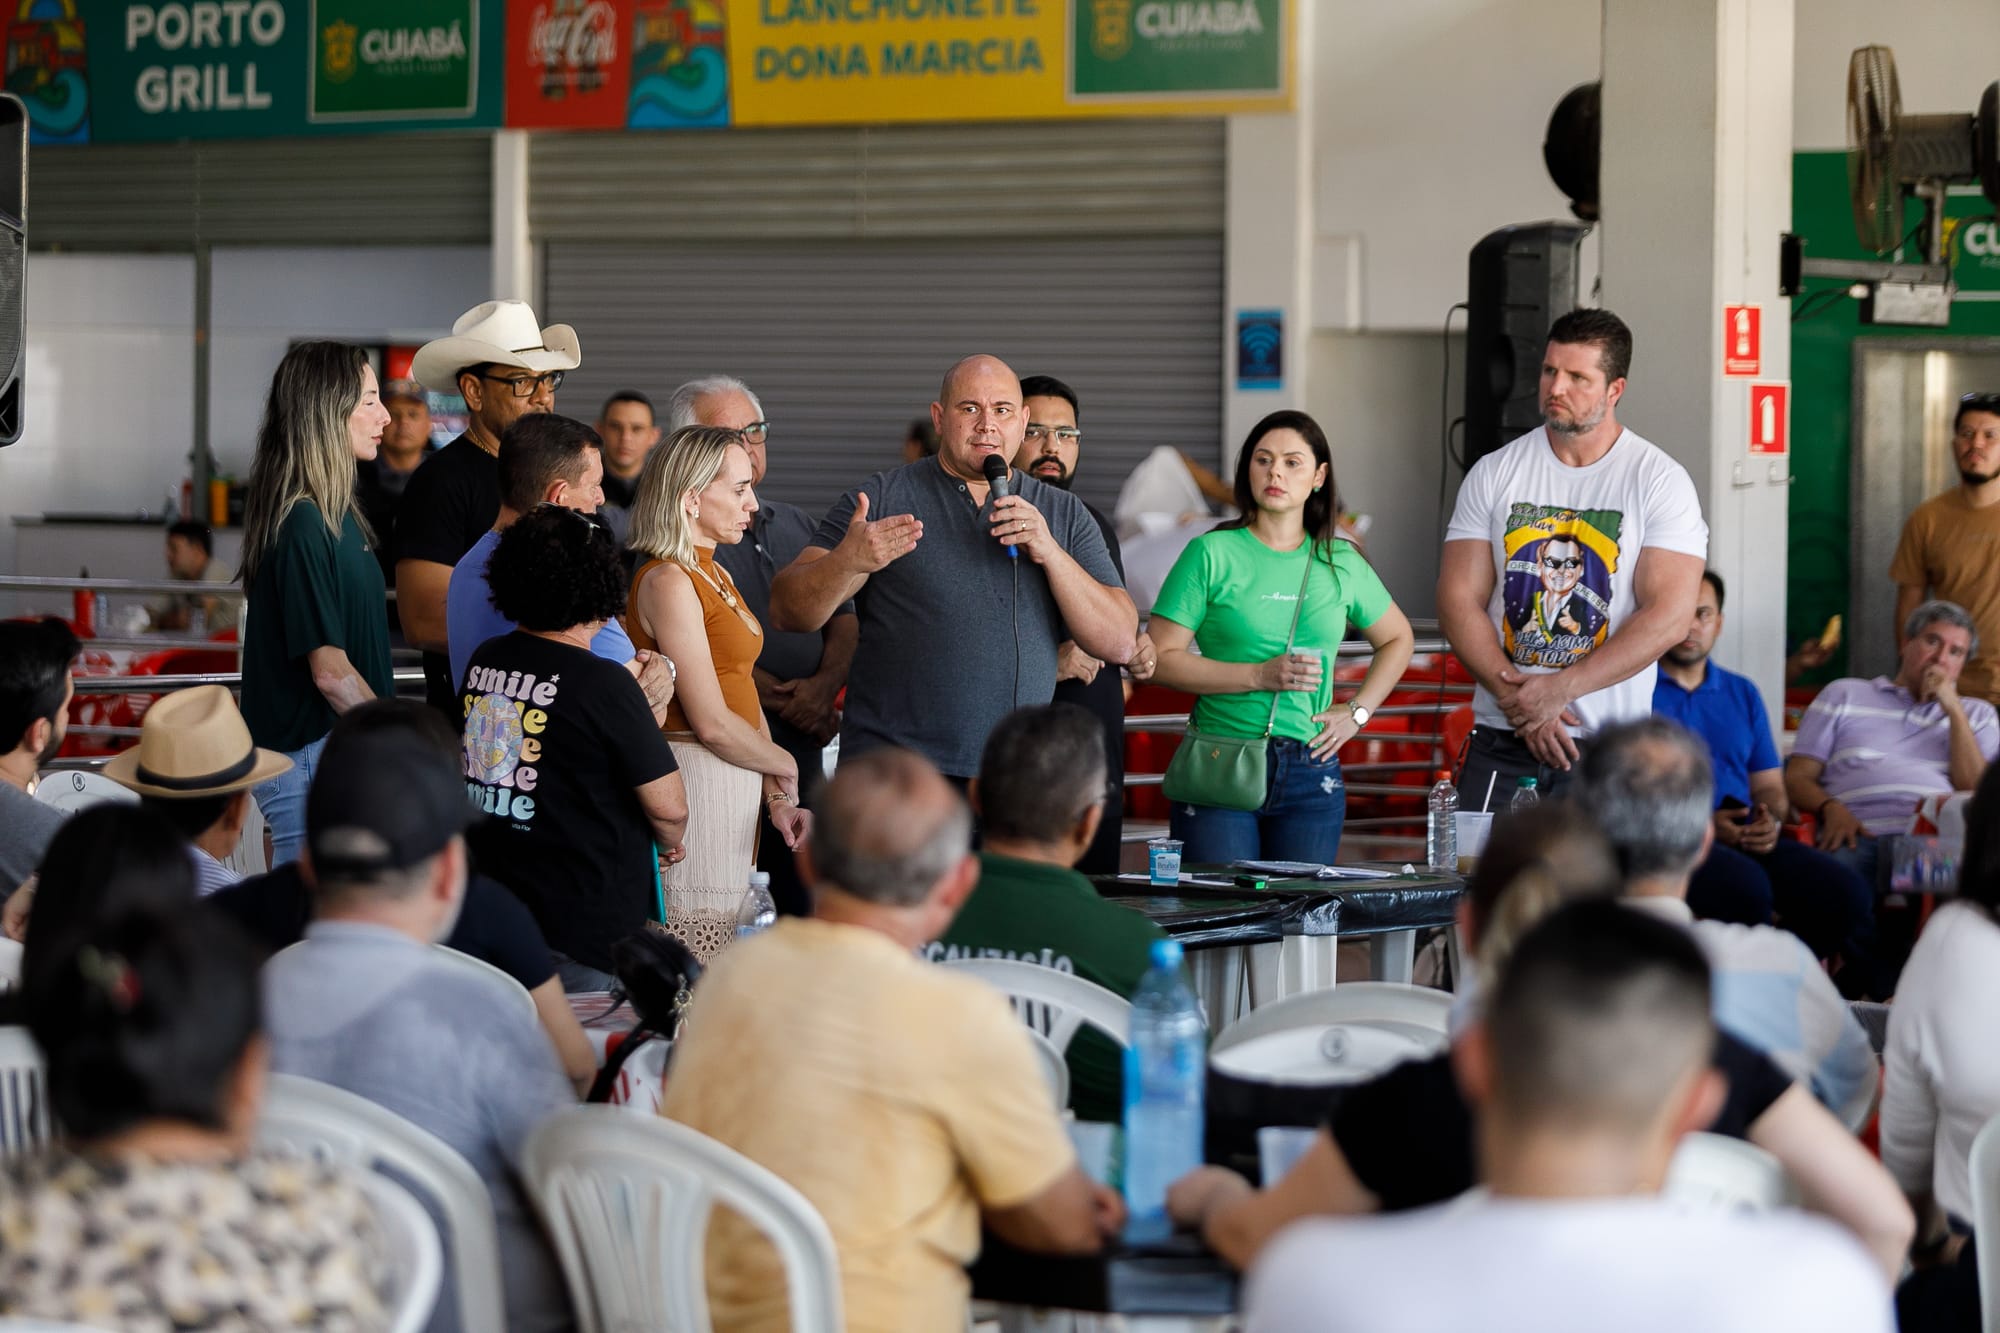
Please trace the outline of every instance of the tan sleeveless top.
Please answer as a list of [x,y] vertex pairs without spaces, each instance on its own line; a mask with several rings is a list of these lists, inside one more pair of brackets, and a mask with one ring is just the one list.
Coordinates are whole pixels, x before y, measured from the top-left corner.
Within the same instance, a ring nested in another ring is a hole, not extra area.
[[[689,571],[687,575],[702,606],[704,627],[720,688],[729,710],[754,727],[763,716],[751,670],[764,646],[761,628],[746,608],[727,571],[715,563],[713,549],[698,549],[699,572]],[[641,628],[636,602],[640,583],[655,569],[670,562],[652,558],[637,570],[628,594],[626,629],[636,649],[659,651],[657,643]],[[685,733],[693,731],[677,695],[668,707],[662,731]],[[736,607],[730,606],[724,594],[736,600]]]

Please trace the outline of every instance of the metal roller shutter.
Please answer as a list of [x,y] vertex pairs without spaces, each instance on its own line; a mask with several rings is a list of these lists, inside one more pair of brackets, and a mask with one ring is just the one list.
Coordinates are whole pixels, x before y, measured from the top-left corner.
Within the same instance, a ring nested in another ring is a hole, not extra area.
[[421,244],[485,244],[491,237],[492,136],[481,133],[33,148],[30,153],[29,236],[32,247],[134,250],[185,250],[206,244],[336,245],[366,243]]
[[961,355],[990,351],[1024,374],[1053,373],[1077,390],[1084,436],[1076,493],[1107,510],[1130,468],[1157,444],[1175,445],[1208,462],[1216,457],[1221,421],[1222,244],[1219,237],[1138,237],[662,246],[549,245],[546,260],[547,318],[575,324],[584,349],[583,365],[563,385],[561,410],[588,418],[612,391],[637,387],[661,406],[676,385],[703,372],[735,373],[751,385],[772,422],[770,494],[817,512],[863,476],[900,461],[901,439],[910,420],[927,414],[944,370]]
[[563,390],[563,410],[589,417],[611,391],[637,387],[660,402],[684,379],[717,370],[742,376],[759,395],[773,424],[770,494],[818,511],[865,474],[897,462],[907,423],[926,414],[946,366],[975,350],[998,354],[1022,374],[1054,373],[1078,390],[1085,436],[1077,493],[1105,507],[1134,463],[1157,444],[1179,445],[1207,462],[1217,458],[1221,423],[1224,149],[1221,121],[1161,120],[605,136],[541,135],[530,143],[530,225],[544,249],[545,317],[577,326],[586,356]]

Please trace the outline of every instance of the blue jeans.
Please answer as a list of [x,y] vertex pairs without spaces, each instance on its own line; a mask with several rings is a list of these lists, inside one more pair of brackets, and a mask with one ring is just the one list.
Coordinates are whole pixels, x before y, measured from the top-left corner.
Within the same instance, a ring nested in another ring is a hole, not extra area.
[[1753,925],[1771,925],[1774,912],[1785,927],[1800,937],[1820,959],[1852,951],[1874,934],[1874,894],[1872,885],[1839,858],[1782,837],[1770,852],[1758,856],[1717,845],[1692,876],[1686,899],[1697,917]]
[[557,951],[551,950],[551,956],[558,977],[565,992],[595,992],[610,991],[618,985],[617,979],[613,974],[576,961]]
[[298,860],[305,836],[305,808],[307,793],[327,740],[322,737],[297,750],[285,753],[294,765],[289,771],[253,788],[253,795],[269,829],[272,840],[272,869]]
[[1221,863],[1245,859],[1287,860],[1331,864],[1338,852],[1345,814],[1345,786],[1338,758],[1315,761],[1304,742],[1274,737],[1268,744],[1266,799],[1258,809],[1250,812],[1176,802],[1171,809],[1171,836],[1184,841],[1183,856],[1187,863]]

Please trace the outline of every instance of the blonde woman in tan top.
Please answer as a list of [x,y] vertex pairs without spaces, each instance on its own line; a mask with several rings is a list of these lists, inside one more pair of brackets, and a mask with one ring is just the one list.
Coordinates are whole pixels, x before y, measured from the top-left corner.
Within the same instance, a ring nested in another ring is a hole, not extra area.
[[633,580],[625,624],[635,646],[663,652],[677,667],[676,694],[662,726],[686,782],[689,816],[686,858],[663,875],[666,927],[705,961],[734,937],[735,916],[754,861],[760,801],[770,806],[773,825],[793,848],[806,834],[811,814],[799,807],[797,761],[771,740],[751,672],[763,644],[763,630],[714,556],[717,543],[739,543],[757,509],[750,462],[737,430],[691,425],[648,456],[633,503],[630,545],[648,557]]

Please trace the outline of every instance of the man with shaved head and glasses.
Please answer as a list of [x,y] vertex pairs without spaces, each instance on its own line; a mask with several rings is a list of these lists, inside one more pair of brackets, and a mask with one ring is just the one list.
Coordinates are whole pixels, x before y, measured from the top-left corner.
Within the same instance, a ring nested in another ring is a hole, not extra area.
[[1956,408],[1952,446],[1960,484],[1918,506],[1906,522],[1889,572],[1897,587],[1896,623],[1901,647],[1904,623],[1928,599],[1940,599],[1964,608],[1976,628],[1977,652],[1965,664],[1957,686],[1964,694],[2000,705],[2000,455],[2000,393],[1965,394]]

